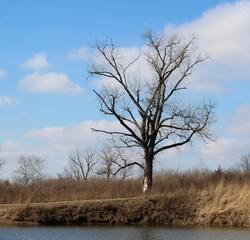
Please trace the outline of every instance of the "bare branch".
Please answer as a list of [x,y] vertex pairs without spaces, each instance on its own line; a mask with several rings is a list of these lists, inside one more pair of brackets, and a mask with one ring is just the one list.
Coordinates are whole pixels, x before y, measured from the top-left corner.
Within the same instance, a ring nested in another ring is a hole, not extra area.
[[131,166],[135,166],[134,165],[141,167],[140,168],[144,170],[144,166],[141,164],[137,162],[131,162],[133,163],[129,163],[125,165],[121,166],[119,166],[119,168],[115,173],[114,171],[114,175],[116,175],[122,170]]

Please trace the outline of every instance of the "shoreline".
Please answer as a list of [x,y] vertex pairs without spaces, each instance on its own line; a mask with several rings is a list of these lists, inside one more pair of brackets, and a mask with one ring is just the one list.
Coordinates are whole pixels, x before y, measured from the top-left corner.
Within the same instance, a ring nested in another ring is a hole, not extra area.
[[205,210],[212,201],[205,196],[197,194],[187,194],[183,195],[153,196],[148,196],[133,198],[129,198],[94,200],[73,201],[61,202],[36,203],[20,204],[4,204],[0,205],[0,225],[18,225],[22,224],[29,225],[102,225],[106,224],[111,225],[155,225],[188,226],[213,226],[218,227],[222,226],[237,227],[250,227],[250,216],[249,211],[243,211],[240,209],[229,208],[230,202],[215,211],[206,212]]

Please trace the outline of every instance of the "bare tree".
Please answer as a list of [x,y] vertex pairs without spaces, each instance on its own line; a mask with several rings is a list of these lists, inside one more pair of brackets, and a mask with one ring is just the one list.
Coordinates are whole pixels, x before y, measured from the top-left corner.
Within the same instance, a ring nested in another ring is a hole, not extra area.
[[[1,157],[1,154],[0,156],[0,171],[1,171],[6,162],[4,158]],[[0,150],[0,155],[1,153],[1,152]]]
[[70,179],[78,181],[83,180],[87,180],[89,176],[93,171],[94,167],[97,163],[93,150],[89,149],[82,151],[80,149],[76,149],[76,150],[72,152],[67,156],[69,157],[68,166],[65,167],[63,176]]
[[243,155],[242,155],[238,163],[238,167],[244,171],[250,171],[250,153],[248,153]]
[[107,179],[111,179],[115,174],[113,174],[117,171],[115,169],[116,167],[117,157],[116,153],[112,150],[112,148],[108,142],[107,142],[99,145],[98,155],[99,159],[99,164],[100,166],[97,172],[97,174],[103,176]]
[[25,156],[26,155],[21,155],[18,160],[18,164],[16,169],[14,172],[14,180],[24,185],[26,185],[30,184],[35,181],[42,178],[44,175],[43,176],[43,171],[45,167],[45,160],[37,156],[33,155],[29,155]]
[[[125,179],[132,176],[133,172],[132,170],[132,166],[127,166],[127,164],[132,157],[134,157],[134,153],[130,151],[124,151],[124,149],[120,148],[115,139],[111,138],[113,139],[106,140],[106,142],[99,145],[99,155],[98,153],[99,159],[99,164],[100,166],[98,171],[97,172],[98,176],[99,175],[105,176],[108,179],[119,176],[118,177],[118,178]],[[123,167],[126,166],[128,167]]]
[[5,164],[5,160],[1,155],[1,148],[0,151],[0,171]]
[[5,160],[1,158],[0,159],[0,171],[1,169],[5,163]]
[[[94,62],[89,69],[90,76],[106,78],[110,85],[103,85],[100,91],[94,90],[100,102],[100,111],[106,115],[115,117],[124,129],[122,130],[113,130],[97,129],[93,128],[93,131],[105,133],[114,136],[118,136],[124,147],[141,149],[142,154],[144,159],[143,164],[139,161],[129,162],[120,169],[134,165],[140,166],[144,173],[144,178],[143,191],[147,191],[152,188],[153,176],[153,165],[155,157],[161,152],[173,148],[177,148],[192,142],[195,138],[202,141],[213,140],[213,136],[211,126],[214,121],[214,105],[212,102],[188,103],[184,100],[183,95],[179,95],[187,88],[184,84],[196,66],[208,58],[196,54],[196,36],[193,36],[188,40],[175,36],[168,37],[164,36],[156,37],[149,30],[145,35],[145,46],[141,49],[141,53],[133,60],[125,64],[121,51],[112,41],[109,43],[97,43],[96,48],[99,55],[98,61]],[[139,63],[145,61],[144,72],[139,68],[137,73],[133,72]]]
[[120,178],[125,179],[130,177],[133,176],[134,171],[133,167],[134,165],[132,164],[131,166],[131,160],[136,159],[139,157],[137,152],[135,152],[133,148],[128,149],[128,148],[121,147],[121,144],[119,144],[119,141],[113,137],[111,140],[111,142],[110,146],[112,150],[116,156],[116,160],[114,163],[116,166],[114,173],[114,175],[118,175],[119,173]]

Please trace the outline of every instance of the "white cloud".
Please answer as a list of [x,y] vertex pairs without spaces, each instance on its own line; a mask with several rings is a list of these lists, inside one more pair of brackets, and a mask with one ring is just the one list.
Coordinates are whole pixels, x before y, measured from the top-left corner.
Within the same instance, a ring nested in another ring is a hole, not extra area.
[[19,87],[26,91],[31,92],[52,93],[58,93],[75,94],[79,94],[83,92],[83,89],[79,86],[73,83],[68,76],[62,73],[51,72],[43,73],[37,71],[33,73],[25,76],[21,79],[19,83]]
[[249,67],[250,61],[249,46],[250,38],[250,34],[249,30],[250,26],[250,1],[238,1],[234,3],[225,3],[218,6],[203,13],[201,17],[191,22],[178,26],[167,26],[165,30],[166,33],[173,32],[177,32],[181,35],[186,35],[194,33],[198,34],[200,38],[199,44],[201,52],[210,53],[212,61],[199,67],[198,71],[193,74],[193,78],[195,81],[194,89],[201,90],[219,91],[223,90],[223,81],[232,80],[238,80],[242,78],[249,79],[250,77],[250,71]]
[[[241,1],[231,4],[228,3],[222,4],[213,9],[204,12],[200,18],[189,23],[184,24],[176,27],[167,27],[166,31],[170,30],[185,34],[196,33],[201,37],[201,44],[204,49],[209,51],[213,57],[218,61],[226,63],[234,66],[239,65],[246,64],[250,62],[250,56],[246,52],[250,39],[250,34],[247,30],[250,26],[250,2]],[[239,61],[235,61],[235,57],[239,57],[236,59]]]
[[242,137],[240,138],[247,137],[249,140],[250,138],[250,131],[249,133],[250,125],[250,104],[239,105],[238,107],[235,115],[227,129],[230,134],[236,135]]
[[103,129],[107,130],[122,129],[121,125],[116,121],[106,121],[100,120],[102,121],[85,121],[78,124],[68,126],[64,127],[46,127],[40,130],[36,129],[30,130],[27,134],[28,137],[44,139],[46,143],[44,147],[47,149],[53,149],[54,151],[65,152],[65,154],[71,150],[77,147],[84,148],[90,147],[96,144],[98,139],[103,139],[109,137],[105,134],[92,132],[91,128]]
[[[245,79],[250,79],[250,55],[248,49],[249,49],[250,35],[250,1],[238,1],[234,3],[226,3],[218,5],[218,6],[203,13],[201,17],[191,22],[180,25],[179,26],[167,25],[165,29],[166,36],[177,33],[181,36],[187,37],[191,34],[197,34],[200,38],[197,43],[199,53],[210,54],[211,58],[203,64],[198,66],[190,77],[190,82],[189,87],[197,91],[216,92],[228,92],[228,87],[227,82]],[[120,48],[121,56],[127,57],[129,60],[133,59],[140,50],[145,49],[145,45],[140,48]],[[138,64],[140,64],[139,68],[146,76],[150,76],[148,72],[145,72],[147,68],[145,64],[141,60],[131,68],[131,72],[138,73]],[[93,60],[102,61],[96,55]],[[103,82],[107,82],[106,78],[101,81]]]
[[87,47],[80,47],[82,48],[71,50],[68,55],[68,56],[70,60],[85,60],[89,59],[90,55],[89,50]]
[[250,141],[238,138],[227,138],[223,138],[217,139],[217,141],[206,145],[205,147],[199,149],[199,150],[196,155],[197,156],[198,156],[208,164],[217,163],[217,165],[220,164],[223,168],[234,167],[236,166],[236,162],[239,161],[240,157],[244,154],[248,152],[249,150]]
[[227,137],[221,137],[215,142],[210,143],[203,148],[200,149],[198,153],[201,157],[203,159],[208,161],[215,160],[224,167],[235,166],[236,162],[239,161],[240,157],[245,153],[249,152],[250,140],[250,131],[249,133],[250,125],[250,104],[245,104],[238,106],[236,112],[227,126],[225,126],[225,130],[224,135]]
[[50,63],[47,60],[46,54],[44,53],[37,53],[33,55],[31,59],[26,60],[25,63],[22,64],[22,68],[27,69],[35,70],[42,69],[46,69],[50,67]]
[[19,155],[24,154],[26,152],[27,154],[27,149],[22,142],[17,142],[9,140],[7,140],[2,143],[1,142],[1,147],[2,153],[4,158],[9,159],[17,159]]
[[32,129],[26,133],[25,141],[20,142],[9,140],[7,140],[1,143],[2,156],[6,159],[6,164],[4,167],[4,177],[9,177],[16,166],[16,161],[20,155],[36,155],[46,159],[46,173],[54,175],[61,172],[67,163],[67,156],[69,152],[77,148],[84,149],[90,147],[95,147],[99,141],[104,141],[108,136],[105,134],[92,132],[91,128],[106,129],[108,130],[121,129],[121,125],[116,121],[85,121],[74,125],[47,127],[40,129]]
[[[58,156],[55,153],[55,152],[48,149],[36,147],[31,144],[27,144],[23,142],[14,141],[10,140],[7,140],[1,143],[1,151],[2,149],[1,155],[6,161],[6,162],[1,172],[1,178],[5,178],[6,179],[11,178],[12,175],[14,170],[16,169],[17,163],[18,158],[22,155],[36,155],[45,159],[47,168],[46,167],[45,173],[55,175],[57,170],[60,171],[58,165],[59,165],[57,161],[56,161]],[[67,162],[65,161],[64,165]],[[55,161],[55,166],[54,164]]]
[[7,73],[5,71],[1,70],[0,71],[0,78],[3,78],[7,76]]
[[20,103],[20,100],[18,98],[7,96],[0,96],[0,107],[3,106],[9,106],[16,105]]

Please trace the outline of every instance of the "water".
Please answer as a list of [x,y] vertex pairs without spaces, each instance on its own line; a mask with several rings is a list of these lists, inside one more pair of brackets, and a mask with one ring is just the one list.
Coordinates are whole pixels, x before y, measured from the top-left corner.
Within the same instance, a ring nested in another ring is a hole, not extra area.
[[244,228],[192,228],[160,227],[152,227],[148,226],[138,227],[126,227],[108,226],[88,227],[84,226],[78,227],[30,227],[0,226],[0,240],[250,240],[250,229]]

